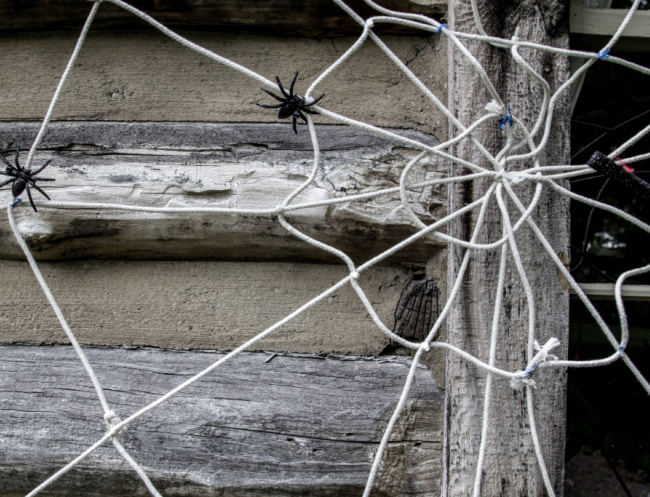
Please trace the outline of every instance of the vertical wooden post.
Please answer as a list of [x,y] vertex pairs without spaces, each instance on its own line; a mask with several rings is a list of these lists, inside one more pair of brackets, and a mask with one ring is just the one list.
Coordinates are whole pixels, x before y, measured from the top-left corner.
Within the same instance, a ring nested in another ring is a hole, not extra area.
[[[546,493],[534,450],[527,413],[526,390],[513,390],[506,379],[495,377],[492,382],[491,399],[492,414],[489,423],[485,461],[480,479],[483,496],[542,496]],[[481,435],[486,373],[454,355],[449,353],[447,362],[446,393],[445,466],[443,474],[443,496],[465,496],[473,495]],[[501,249],[474,252],[458,298],[449,317],[447,332],[449,342],[488,362],[489,343]],[[533,288],[537,317],[535,337],[541,344],[556,336],[563,347],[553,351],[559,355],[566,354],[568,338],[568,298],[557,269],[529,228],[525,226],[517,232],[517,243]],[[550,368],[536,371],[534,395],[535,413],[543,454],[556,495],[562,495],[564,457],[566,372]],[[531,128],[537,118],[543,96],[541,86],[514,62],[509,49],[497,48],[481,42],[468,42],[467,46],[487,72],[504,103],[510,106],[513,114]],[[537,1],[478,0],[478,9],[483,27],[489,35],[511,38],[517,27],[519,39],[563,47],[568,47],[568,29],[561,26],[553,37],[547,34]],[[509,262],[502,299],[496,366],[510,371],[523,370],[527,363],[528,313],[525,295],[509,251]],[[449,106],[460,122],[467,127],[485,113],[485,107],[491,99],[476,71],[450,41],[449,48]],[[569,240],[569,202],[545,189],[533,217],[562,261],[567,259]],[[540,157],[542,165],[569,163],[569,91],[562,95],[554,109],[552,129],[547,147]],[[547,80],[553,92],[569,75],[568,58],[523,48],[520,52],[533,68]],[[452,30],[479,33],[469,0],[449,0],[449,23]],[[450,212],[482,196],[491,183],[492,179],[451,186],[449,192]],[[482,125],[473,135],[494,155],[505,144],[505,135],[496,120],[493,125]],[[502,223],[497,202],[492,199],[478,243],[497,241],[502,235]],[[450,225],[450,235],[469,240],[478,215],[477,210]],[[489,164],[467,139],[457,145],[456,156],[490,168]],[[449,289],[453,285],[465,252],[464,248],[451,245],[449,253]],[[518,209],[509,201],[509,210],[514,223],[519,217]],[[529,185],[523,196],[524,203],[530,198],[535,185]],[[533,166],[531,162],[509,165],[510,170]],[[453,165],[451,175],[464,174],[463,168]],[[458,128],[450,125],[450,138],[459,134]]]

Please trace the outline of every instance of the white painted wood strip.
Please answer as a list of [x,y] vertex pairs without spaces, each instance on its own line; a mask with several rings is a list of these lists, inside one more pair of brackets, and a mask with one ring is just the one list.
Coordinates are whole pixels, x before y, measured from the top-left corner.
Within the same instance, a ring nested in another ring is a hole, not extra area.
[[[280,496],[290,495],[359,496],[382,431],[396,403],[409,367],[407,359],[394,357],[376,358],[244,353],[130,425],[121,437],[124,446],[165,496],[195,495]],[[101,437],[106,429],[96,394],[71,347],[0,346],[0,495],[25,494]],[[431,496],[439,494],[442,410],[442,395],[428,368],[419,366],[407,409],[392,437],[374,496]],[[175,352],[156,349],[88,348],[87,355],[105,389],[109,405],[123,419],[222,357],[216,352]],[[48,489],[48,494],[73,496],[108,495],[115,497],[140,494],[145,488],[111,445],[106,444]]]
[[[579,286],[590,299],[601,299],[613,300],[615,292],[615,284],[611,283],[580,283]],[[622,296],[625,300],[644,301],[650,301],[650,285],[622,285]],[[576,295],[572,288],[571,292],[573,297]]]
[[[598,35],[613,35],[620,26],[628,11],[625,9],[601,9],[585,8],[582,0],[572,0],[570,8],[570,33],[576,33]],[[635,37],[650,38],[650,11],[637,11],[629,24],[623,33],[624,37]]]

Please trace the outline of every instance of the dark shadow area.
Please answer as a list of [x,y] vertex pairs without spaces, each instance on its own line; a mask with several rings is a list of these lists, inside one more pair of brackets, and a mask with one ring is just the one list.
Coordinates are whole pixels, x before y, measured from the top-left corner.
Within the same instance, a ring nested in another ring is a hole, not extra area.
[[[619,360],[608,366],[569,370],[568,381],[566,471],[565,495],[569,497],[629,496],[644,497],[650,492],[650,424],[648,420],[650,398],[623,362]],[[572,164],[585,164],[596,150],[608,155],[631,137],[650,124],[650,94],[647,90],[650,78],[615,64],[598,62],[588,71],[572,121]],[[579,283],[613,283],[624,272],[650,263],[650,236],[617,216],[572,200],[571,212],[572,236],[571,272]],[[650,224],[650,201],[632,193],[623,186],[597,173],[572,181],[572,191],[616,207]],[[607,357],[616,351],[578,299],[570,303],[570,359],[583,360]],[[650,377],[650,301],[627,301],[625,305],[630,327],[630,338],[626,353],[646,378]],[[614,299],[594,301],[595,306],[619,340],[620,325]],[[616,159],[621,164],[629,157],[650,152],[650,137],[646,136]],[[650,183],[650,159],[627,165],[641,178]],[[616,53],[614,48],[611,53],[649,68],[649,54]],[[627,279],[625,284],[650,285],[650,274]]]

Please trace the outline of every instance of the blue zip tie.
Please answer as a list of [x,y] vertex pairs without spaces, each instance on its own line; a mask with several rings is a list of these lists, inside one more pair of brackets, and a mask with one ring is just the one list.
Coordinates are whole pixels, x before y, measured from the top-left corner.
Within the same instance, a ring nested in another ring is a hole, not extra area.
[[513,126],[513,120],[512,115],[510,110],[510,106],[508,106],[508,109],[506,114],[505,117],[499,120],[498,121],[502,130],[504,130],[505,129],[508,122],[511,127]]
[[606,49],[601,52],[603,53],[599,52],[597,54],[597,58],[600,59],[605,59],[609,58],[609,56],[610,48],[606,48]]
[[448,24],[444,23],[440,25],[437,31],[439,33],[441,33],[443,28],[444,27],[448,27]]
[[16,200],[10,205],[13,207],[17,206],[16,205],[22,201],[22,199],[20,198],[16,198]]

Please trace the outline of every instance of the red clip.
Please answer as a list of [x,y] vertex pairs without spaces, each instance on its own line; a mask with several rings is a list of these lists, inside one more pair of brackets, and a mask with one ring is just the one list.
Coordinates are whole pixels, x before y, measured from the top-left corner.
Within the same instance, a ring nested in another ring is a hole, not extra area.
[[628,166],[621,158],[617,158],[617,160],[616,162],[626,171],[632,173],[636,170],[635,169]]

